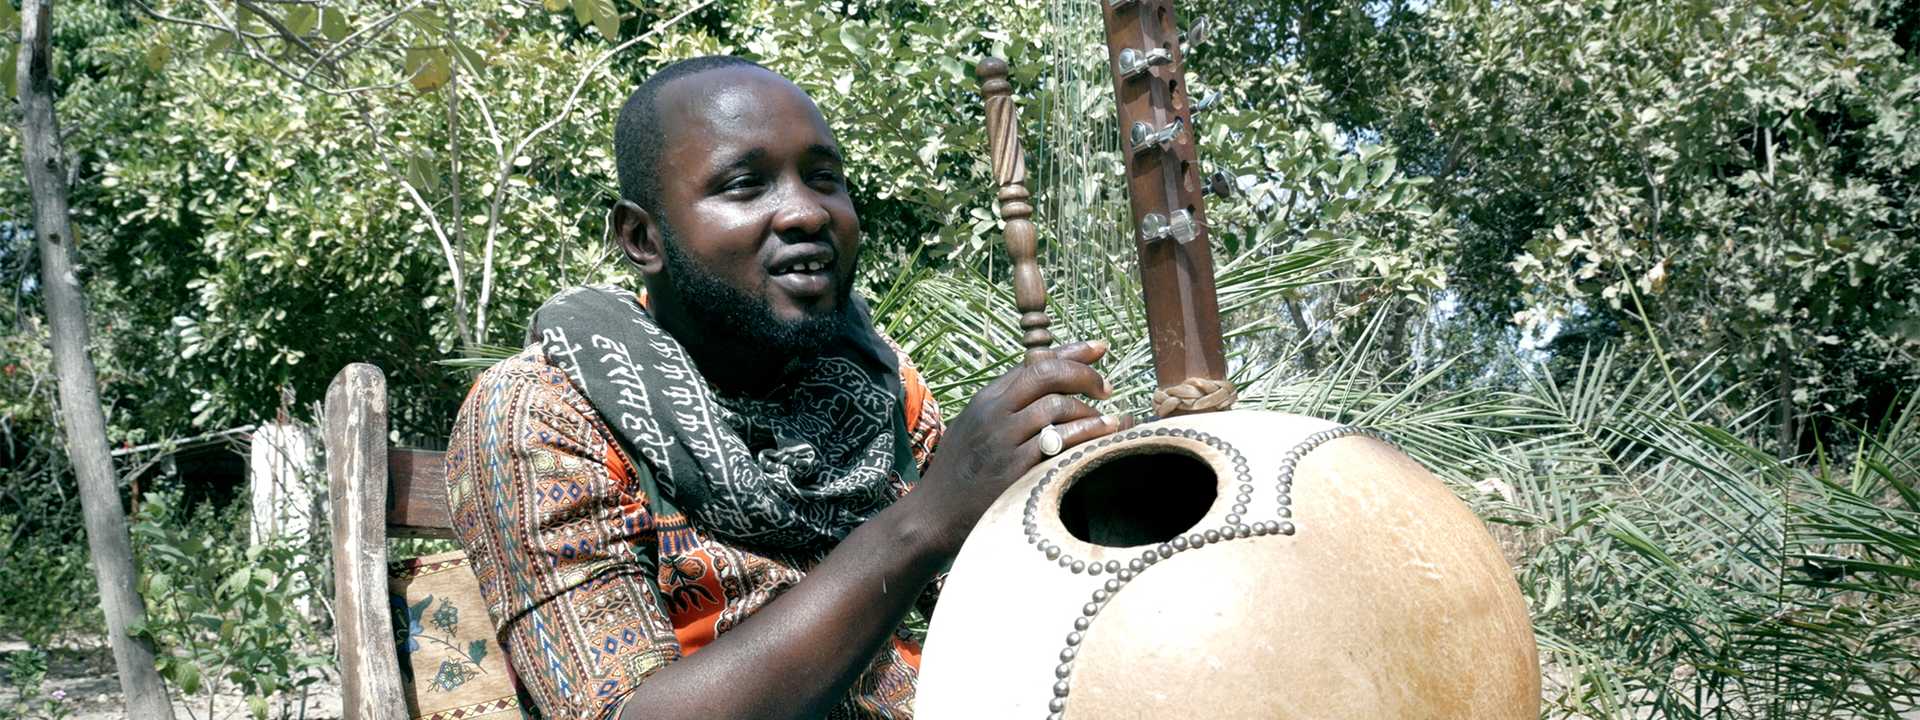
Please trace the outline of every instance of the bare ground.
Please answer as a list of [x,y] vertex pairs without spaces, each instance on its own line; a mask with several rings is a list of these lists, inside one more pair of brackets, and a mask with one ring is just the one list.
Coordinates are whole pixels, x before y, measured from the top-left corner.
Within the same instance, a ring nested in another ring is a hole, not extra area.
[[[105,645],[94,640],[64,643],[49,652],[47,676],[40,693],[44,696],[64,692],[63,705],[71,711],[70,720],[124,720],[126,716],[110,653]],[[274,698],[268,717],[278,720],[341,720],[342,704],[337,681],[325,681],[312,686],[304,699],[295,692],[292,697]],[[205,689],[187,704],[176,696],[174,706],[175,720],[239,720],[252,718],[242,695],[231,687],[221,687],[213,695],[211,709]],[[11,678],[5,677],[8,655],[27,650],[28,645],[16,639],[0,639],[0,711],[19,710],[20,695]]]

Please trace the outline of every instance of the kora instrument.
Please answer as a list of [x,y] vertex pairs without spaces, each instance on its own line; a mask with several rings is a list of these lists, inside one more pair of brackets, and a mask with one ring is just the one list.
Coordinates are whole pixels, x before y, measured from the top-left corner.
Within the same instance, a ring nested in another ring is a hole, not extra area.
[[[1298,415],[1230,409],[1235,399],[1222,354],[1204,207],[1180,45],[1170,0],[1107,0],[1103,5],[1157,379],[1154,421],[1065,452],[1032,469],[987,511],[956,559],[932,619],[914,705],[920,719],[1170,720],[1175,718],[1532,720],[1540,711],[1540,669],[1526,605],[1503,554],[1481,521],[1441,481],[1376,432]],[[1052,337],[1007,65],[991,58],[980,64],[993,166],[1029,362],[1047,356]]]

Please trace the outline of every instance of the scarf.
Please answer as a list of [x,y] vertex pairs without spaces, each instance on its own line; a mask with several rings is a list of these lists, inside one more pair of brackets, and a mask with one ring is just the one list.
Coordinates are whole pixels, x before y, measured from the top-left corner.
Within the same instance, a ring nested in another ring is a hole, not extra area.
[[630,456],[647,465],[667,508],[685,511],[705,532],[737,543],[774,550],[818,551],[838,543],[855,527],[892,503],[918,478],[906,434],[898,359],[872,328],[864,302],[854,299],[860,332],[850,341],[789,372],[766,398],[730,398],[717,393],[692,362],[684,346],[656,323],[634,294],[615,286],[588,286],[562,292],[536,311],[527,335],[583,392]]

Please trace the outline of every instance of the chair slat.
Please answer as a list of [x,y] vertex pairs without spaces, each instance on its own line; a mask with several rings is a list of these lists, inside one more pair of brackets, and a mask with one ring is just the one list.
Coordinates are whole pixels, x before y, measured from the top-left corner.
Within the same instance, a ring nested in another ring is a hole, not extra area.
[[386,520],[389,535],[399,537],[452,538],[451,523],[445,489],[444,452],[406,448],[390,448],[388,452],[389,493]]

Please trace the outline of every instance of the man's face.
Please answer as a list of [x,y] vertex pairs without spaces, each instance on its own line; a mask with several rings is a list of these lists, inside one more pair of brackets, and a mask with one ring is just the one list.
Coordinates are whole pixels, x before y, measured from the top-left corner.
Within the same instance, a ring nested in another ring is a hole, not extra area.
[[681,313],[710,331],[760,345],[766,350],[801,352],[837,333],[847,315],[860,240],[858,219],[844,181],[841,155],[829,128],[811,100],[799,88],[767,71],[748,67],[714,70],[673,82],[658,98],[665,144],[659,163],[661,216],[653,220],[664,254],[663,275],[656,280]]

